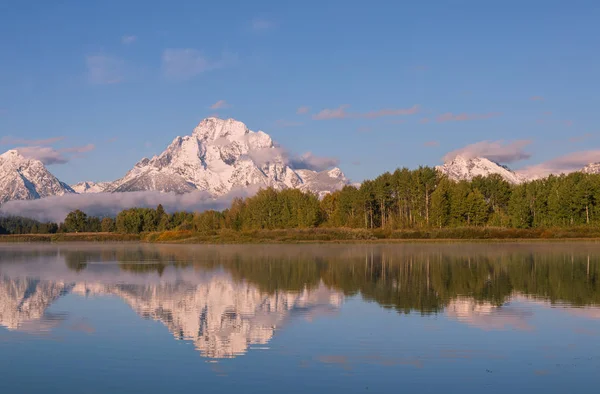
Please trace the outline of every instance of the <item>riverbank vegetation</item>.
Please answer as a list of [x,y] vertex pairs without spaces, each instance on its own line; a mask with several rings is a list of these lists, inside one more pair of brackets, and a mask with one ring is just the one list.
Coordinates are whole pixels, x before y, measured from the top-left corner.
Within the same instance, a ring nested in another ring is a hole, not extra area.
[[259,191],[256,195],[243,199],[234,199],[228,208],[222,211],[186,212],[167,213],[160,204],[157,208],[133,208],[122,211],[115,218],[90,216],[79,210],[70,213],[62,223],[42,223],[29,219],[9,217],[0,218],[0,234],[32,234],[105,233],[129,235],[139,235],[139,239],[157,242],[187,241],[208,242],[244,242],[268,240],[285,242],[300,241],[368,240],[387,239],[471,239],[558,238],[594,238],[600,236],[600,175],[577,173],[550,177],[517,185],[511,185],[499,176],[477,177],[470,181],[453,182],[442,176],[434,168],[422,167],[416,170],[400,169],[363,182],[360,187],[348,186],[319,200],[315,195],[292,189],[278,191],[270,188]]

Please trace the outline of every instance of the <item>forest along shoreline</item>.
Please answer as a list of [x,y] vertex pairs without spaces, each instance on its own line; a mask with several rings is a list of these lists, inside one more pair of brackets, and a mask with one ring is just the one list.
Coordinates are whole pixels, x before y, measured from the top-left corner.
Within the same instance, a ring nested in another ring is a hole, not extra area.
[[152,208],[128,208],[109,216],[91,216],[79,209],[68,213],[62,222],[44,222],[17,216],[0,216],[0,242],[58,242],[67,241],[187,243],[289,243],[316,242],[396,242],[408,240],[531,240],[600,239],[600,174],[573,173],[512,185],[498,175],[478,176],[469,181],[452,181],[431,167],[421,167],[415,170],[401,169],[364,182],[359,186],[348,186],[320,198],[315,194],[294,189],[276,190],[272,188],[263,189],[251,197],[233,199],[226,209],[197,212],[166,212],[162,205]]

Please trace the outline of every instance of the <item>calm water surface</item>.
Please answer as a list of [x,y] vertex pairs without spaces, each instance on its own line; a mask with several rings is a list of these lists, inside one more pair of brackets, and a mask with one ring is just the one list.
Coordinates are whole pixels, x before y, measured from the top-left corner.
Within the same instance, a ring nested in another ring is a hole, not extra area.
[[537,244],[425,244],[385,246],[336,245],[320,246],[39,245],[0,246],[0,393],[143,393],[166,392],[256,393],[388,393],[397,392],[526,393],[597,393],[600,373],[600,243]]

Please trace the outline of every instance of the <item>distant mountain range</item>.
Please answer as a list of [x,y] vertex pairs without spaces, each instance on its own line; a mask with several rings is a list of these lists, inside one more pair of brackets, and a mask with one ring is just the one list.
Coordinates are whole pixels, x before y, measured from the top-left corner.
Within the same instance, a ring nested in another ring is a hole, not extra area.
[[80,194],[99,193],[103,192],[107,190],[111,184],[111,182],[93,182],[90,181],[86,182],[81,182],[70,186],[75,192]]
[[15,150],[9,150],[0,156],[0,205],[11,200],[28,200],[37,199],[50,196],[62,195],[75,192],[70,186],[60,181],[52,174],[47,170],[43,163],[38,160],[25,158]]
[[270,136],[261,131],[250,131],[244,123],[231,119],[206,118],[194,129],[191,135],[175,138],[165,151],[151,159],[143,158],[123,177],[113,182],[97,182],[87,181],[68,186],[51,174],[40,161],[23,157],[14,149],[0,156],[0,203],[12,200],[28,200],[70,193],[85,193],[149,191],[184,193],[199,190],[206,191],[214,196],[224,195],[233,190],[252,186],[263,187],[272,187],[276,189],[295,188],[316,193],[321,197],[347,185],[349,181],[338,167],[320,171],[293,167],[285,152],[274,144]]
[[[57,179],[40,161],[22,156],[16,149],[0,155],[0,204],[13,200],[29,200],[68,194],[109,193],[150,191],[184,193],[198,190],[205,191],[216,197],[238,189],[252,187],[272,187],[276,189],[294,188],[315,193],[322,197],[351,183],[339,168],[319,169],[298,168],[282,149],[276,146],[269,135],[261,131],[250,131],[243,122],[232,119],[225,120],[212,117],[200,122],[190,135],[176,138],[160,155],[140,160],[124,177],[112,182],[98,182],[86,181],[70,186]],[[532,179],[486,158],[480,157],[471,158],[460,155],[436,168],[454,181],[469,180],[477,176],[499,175],[513,185]],[[600,173],[600,163],[591,163],[580,171],[586,173]]]
[[[524,182],[544,178],[540,176],[526,175],[512,170],[506,166],[500,164],[483,157],[468,158],[463,156],[458,155],[453,159],[440,166],[436,167],[440,172],[444,174],[450,179],[455,181],[470,180],[477,176],[488,176],[493,174],[497,174],[511,184],[519,184]],[[600,174],[600,163],[590,163],[578,171],[589,174]]]
[[507,167],[482,157],[468,158],[460,155],[440,166],[436,167],[440,172],[444,174],[450,179],[455,181],[470,180],[477,176],[488,176],[493,174],[497,174],[507,181],[512,184],[518,184],[527,180],[527,177],[517,173]]

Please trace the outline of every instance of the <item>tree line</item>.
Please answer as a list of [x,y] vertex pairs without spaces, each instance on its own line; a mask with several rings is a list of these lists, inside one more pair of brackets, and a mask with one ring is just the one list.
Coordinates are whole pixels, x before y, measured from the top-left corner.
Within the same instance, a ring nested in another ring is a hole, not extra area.
[[513,186],[497,174],[485,177],[479,176],[469,181],[452,181],[429,166],[413,170],[405,168],[383,174],[374,179],[363,182],[359,187],[349,186],[327,195],[321,200],[315,195],[294,189],[276,190],[269,188],[261,190],[252,197],[234,199],[229,208],[222,211],[186,212],[167,213],[161,205],[156,208],[133,208],[122,211],[114,218],[89,216],[78,210],[70,213],[62,223],[42,223],[22,218],[0,218],[0,233],[9,234],[66,232],[113,232],[133,234],[158,231],[183,230],[206,232],[228,229],[237,231],[244,230],[307,228],[321,227],[374,229],[388,229],[392,230],[463,227],[545,228],[550,227],[600,226],[600,175],[578,173],[549,177]]

